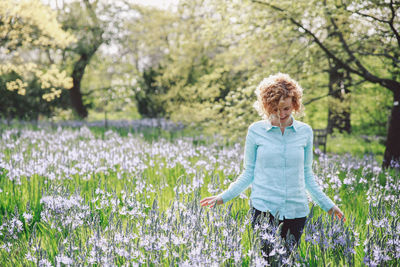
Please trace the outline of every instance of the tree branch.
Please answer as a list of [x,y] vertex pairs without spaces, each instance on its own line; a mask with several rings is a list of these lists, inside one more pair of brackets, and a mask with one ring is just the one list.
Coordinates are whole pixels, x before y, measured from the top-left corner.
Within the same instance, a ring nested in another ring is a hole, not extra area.
[[320,96],[316,97],[309,100],[303,104],[305,106],[311,104],[313,102],[317,101],[321,99],[329,96],[330,95],[332,94],[330,93],[327,94],[322,96]]
[[393,4],[393,0],[391,0],[389,5],[391,10],[392,15],[390,21],[389,20],[389,25],[396,37],[399,48],[400,48],[400,35],[399,33],[394,26],[393,23],[396,16],[396,10],[394,8]]
[[93,9],[91,4],[90,4],[88,0],[83,0],[88,11],[89,15],[95,24],[96,25],[98,25],[99,24],[98,19]]
[[[319,96],[311,99],[304,103],[303,105],[307,105],[311,103],[319,100],[323,98],[327,97],[336,93],[342,90],[341,88],[336,90],[335,90],[325,95]],[[366,80],[362,80],[354,84],[352,84],[352,87],[355,87],[365,82],[366,82]],[[350,89],[349,92],[351,92]]]
[[303,105],[307,105],[313,102],[317,101],[321,99],[332,95],[336,93],[341,91],[343,89],[339,89],[335,90],[331,92],[330,92],[327,94],[313,98],[304,103]]
[[396,17],[396,12],[395,8],[393,4],[393,0],[391,0],[389,6],[389,7],[391,11],[391,16],[390,20],[381,19],[369,14],[361,13],[363,12],[355,11],[354,13],[364,17],[370,18],[376,21],[383,23],[388,24],[395,36],[397,40],[397,42],[400,48],[400,35],[396,28],[395,28],[393,24],[394,20]]
[[379,82],[379,78],[371,74],[362,64],[355,56],[353,52],[349,47],[342,33],[337,25],[335,21],[331,16],[330,19],[330,20],[335,30],[339,37],[339,39],[344,49],[349,56],[351,60],[355,62],[355,63],[361,71],[363,75],[362,76],[371,81],[375,82]]
[[357,52],[357,54],[358,54],[366,56],[372,56],[381,57],[385,57],[392,60],[392,61],[396,63],[400,63],[400,59],[396,57],[390,55],[386,53],[373,53],[361,52]]
[[90,95],[96,92],[103,91],[116,91],[115,88],[132,88],[132,85],[126,84],[128,85],[112,85],[98,88],[94,88],[90,89],[86,92],[85,91],[85,95]]
[[377,17],[367,14],[359,12],[360,11],[357,11],[353,12],[359,15],[364,17],[371,18],[374,20],[384,23],[389,23],[389,21],[377,18]]
[[340,59],[331,52],[314,33],[292,17],[287,15],[284,10],[274,5],[264,2],[256,0],[251,1],[268,7],[274,10],[281,12],[285,18],[292,22],[292,23],[305,31],[305,33],[312,37],[314,41],[325,53],[328,57],[337,62],[338,66],[348,71],[366,79],[371,82],[380,84],[386,88],[392,91],[398,90],[400,83],[394,80],[380,78],[374,75],[368,71],[354,55],[347,45],[340,31],[339,32],[336,24],[335,24],[343,46],[345,48],[345,52],[354,60],[359,70],[353,68],[347,63]]
[[295,25],[304,30],[308,35],[312,37],[312,38],[317,44],[326,54],[329,58],[331,58],[335,61],[343,68],[349,71],[359,75],[362,76],[362,73],[361,73],[356,70],[352,68],[337,57],[322,43],[316,35],[299,22],[294,19],[293,18],[286,15],[284,10],[278,7],[265,2],[263,2],[256,0],[252,0],[252,2],[268,6],[269,7],[284,14],[284,17],[289,20]]

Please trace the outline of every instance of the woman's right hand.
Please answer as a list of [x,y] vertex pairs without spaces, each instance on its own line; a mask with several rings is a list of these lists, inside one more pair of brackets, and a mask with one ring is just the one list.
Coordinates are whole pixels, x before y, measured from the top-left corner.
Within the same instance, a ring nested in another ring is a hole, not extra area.
[[200,203],[201,206],[210,206],[210,208],[214,207],[215,205],[219,205],[223,204],[223,199],[218,195],[216,196],[207,197],[201,200]]
[[329,215],[332,215],[333,212],[335,218],[343,219],[343,221],[346,221],[346,218],[345,218],[343,213],[336,205],[334,206],[328,211]]

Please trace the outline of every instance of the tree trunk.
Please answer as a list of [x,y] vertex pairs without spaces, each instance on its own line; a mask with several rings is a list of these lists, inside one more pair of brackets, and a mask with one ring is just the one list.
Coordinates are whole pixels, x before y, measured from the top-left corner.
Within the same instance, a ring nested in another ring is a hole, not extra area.
[[83,102],[81,91],[81,83],[85,70],[86,66],[89,64],[90,60],[94,54],[97,50],[101,43],[97,43],[91,47],[91,49],[87,52],[83,50],[80,54],[80,58],[74,65],[73,71],[71,76],[73,80],[73,86],[70,90],[70,95],[71,103],[73,107],[79,116],[79,117],[84,118],[88,117],[88,112],[86,107]]
[[391,112],[391,116],[389,122],[389,127],[387,136],[386,147],[384,155],[384,159],[382,164],[383,168],[392,167],[400,168],[400,109],[400,88],[397,88],[397,90],[393,90],[394,96],[394,103]]
[[349,74],[347,78],[344,72],[340,72],[340,68],[336,65],[331,65],[329,71],[329,94],[331,98],[328,104],[328,122],[327,131],[330,135],[334,129],[338,129],[340,133],[344,132],[351,133],[350,109],[349,92],[348,87],[351,82],[345,82],[350,80]]
[[86,107],[83,103],[82,95],[80,89],[81,81],[84,74],[84,72],[85,68],[88,63],[88,60],[86,54],[82,54],[78,61],[74,64],[73,72],[71,76],[72,76],[73,82],[73,86],[70,90],[70,93],[71,103],[78,115],[82,118],[86,118],[88,114],[87,108]]

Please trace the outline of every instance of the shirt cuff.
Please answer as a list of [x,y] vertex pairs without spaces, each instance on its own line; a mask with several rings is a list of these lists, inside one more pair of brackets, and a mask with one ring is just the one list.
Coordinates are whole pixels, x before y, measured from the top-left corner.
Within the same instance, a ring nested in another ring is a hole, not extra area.
[[322,203],[321,207],[324,211],[328,212],[331,208],[335,206],[334,202],[330,199],[329,198],[324,202]]

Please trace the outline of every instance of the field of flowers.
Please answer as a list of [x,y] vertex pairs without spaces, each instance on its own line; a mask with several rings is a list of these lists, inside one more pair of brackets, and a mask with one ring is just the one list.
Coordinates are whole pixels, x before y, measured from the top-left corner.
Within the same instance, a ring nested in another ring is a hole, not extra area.
[[307,222],[300,246],[297,251],[288,252],[277,234],[277,226],[264,223],[255,232],[251,227],[249,209],[249,189],[233,201],[212,209],[200,207],[199,202],[202,197],[221,192],[241,173],[244,148],[239,144],[227,146],[217,139],[198,137],[149,138],[146,134],[135,132],[86,127],[22,126],[15,127],[2,125],[0,132],[0,266],[73,266],[77,265],[120,266],[168,266],[172,265],[187,266],[261,266],[265,264],[260,249],[260,241],[269,243],[273,248],[270,255],[274,266],[400,266],[400,177],[396,170],[382,170],[370,155],[358,160],[347,155],[316,155],[314,165],[315,178],[324,190],[340,207],[346,216],[347,222],[332,219],[317,206],[313,207]]

